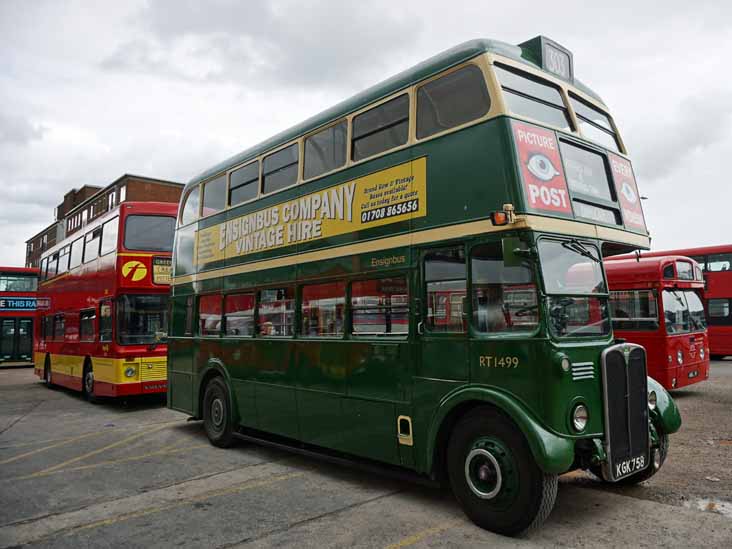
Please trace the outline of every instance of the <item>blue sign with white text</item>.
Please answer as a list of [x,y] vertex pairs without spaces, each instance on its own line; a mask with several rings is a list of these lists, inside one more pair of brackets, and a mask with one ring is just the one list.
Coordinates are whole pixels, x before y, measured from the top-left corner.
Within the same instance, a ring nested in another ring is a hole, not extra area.
[[36,310],[36,297],[14,297],[0,297],[0,311],[32,311]]

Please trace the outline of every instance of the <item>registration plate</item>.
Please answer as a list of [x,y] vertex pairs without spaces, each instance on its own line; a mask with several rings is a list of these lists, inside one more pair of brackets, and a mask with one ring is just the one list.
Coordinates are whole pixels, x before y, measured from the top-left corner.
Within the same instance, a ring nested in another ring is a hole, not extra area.
[[613,464],[614,480],[622,479],[646,468],[648,464],[645,454],[640,456],[631,458],[624,460],[618,461]]

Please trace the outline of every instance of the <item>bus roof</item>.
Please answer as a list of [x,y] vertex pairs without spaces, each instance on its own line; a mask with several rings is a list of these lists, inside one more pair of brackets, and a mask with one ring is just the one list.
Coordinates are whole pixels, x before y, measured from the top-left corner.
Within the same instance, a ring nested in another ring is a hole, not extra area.
[[[700,256],[710,254],[715,254],[728,253],[732,252],[732,244],[719,244],[721,245],[716,245],[690,248],[660,251],[647,251],[642,252],[642,257],[655,257],[669,255]],[[616,256],[620,258],[627,256]]]
[[[484,53],[491,53],[503,56],[543,71],[533,49],[526,47],[522,47],[491,39],[474,39],[458,45],[434,56],[367,89],[340,103],[292,127],[209,168],[189,181],[186,188],[254,158],[263,153],[351,113],[367,105],[447,69]],[[604,105],[603,101],[596,93],[575,78],[571,85]]]
[[613,286],[619,284],[646,283],[652,282],[683,283],[692,287],[704,288],[704,281],[696,279],[664,278],[663,271],[669,265],[673,265],[677,261],[683,261],[692,264],[692,271],[696,277],[697,262],[688,257],[680,255],[669,255],[653,257],[646,257],[642,255],[638,260],[635,256],[627,257],[618,256],[605,258],[604,265],[610,289],[623,289]]
[[28,275],[30,276],[39,274],[39,268],[18,267],[4,266],[0,266],[0,275],[8,274],[23,275]]

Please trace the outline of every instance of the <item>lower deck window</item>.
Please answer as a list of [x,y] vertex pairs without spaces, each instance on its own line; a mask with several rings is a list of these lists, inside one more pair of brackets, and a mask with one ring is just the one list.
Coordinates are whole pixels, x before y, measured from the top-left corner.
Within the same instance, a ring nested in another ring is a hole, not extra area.
[[330,283],[304,286],[302,290],[302,336],[319,336],[332,337],[341,336],[344,332],[345,288],[345,282],[334,282]]
[[284,288],[271,288],[260,291],[260,298],[257,322],[260,334],[264,336],[285,337],[294,335],[294,289],[289,287]]
[[118,341],[121,345],[144,344],[150,344],[155,343],[158,334],[167,334],[168,324],[168,295],[127,294],[120,297],[117,303],[117,325]]
[[232,294],[226,296],[225,305],[225,334],[228,336],[251,337],[254,333],[254,317],[255,297],[253,293],[247,293],[245,294]]
[[633,330],[656,331],[659,326],[656,293],[652,290],[628,290],[626,291],[612,291],[610,295],[610,305],[613,328],[617,330]]
[[407,280],[403,277],[373,279],[353,282],[351,288],[352,328],[352,334],[366,336],[405,336],[408,332],[408,323],[409,301]]

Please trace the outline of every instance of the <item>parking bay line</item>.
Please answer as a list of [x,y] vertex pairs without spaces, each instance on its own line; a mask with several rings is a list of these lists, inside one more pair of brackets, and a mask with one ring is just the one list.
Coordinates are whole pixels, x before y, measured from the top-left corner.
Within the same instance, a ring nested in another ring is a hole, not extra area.
[[162,430],[168,428],[170,424],[163,424],[151,429],[135,434],[113,443],[87,453],[65,461],[61,463],[37,472],[27,476],[27,478],[31,478],[44,475],[55,471],[82,460],[90,458],[103,452],[117,447],[145,436]]
[[303,475],[305,471],[294,471],[291,467],[275,462],[267,462],[248,465],[235,470],[199,477],[162,488],[109,501],[97,503],[77,510],[59,513],[35,519],[23,520],[0,528],[0,537],[3,541],[3,547],[10,547],[48,539],[58,535],[72,535],[77,531],[103,526],[130,519],[159,512],[211,498],[261,487]]
[[21,476],[1,479],[0,482],[12,482],[26,480],[51,475],[69,472],[73,472],[92,469],[104,466],[118,464],[133,461],[137,461],[151,457],[173,455],[185,451],[197,449],[211,446],[207,443],[178,448],[174,448],[177,444],[170,445],[154,452],[111,460],[106,460],[101,462],[64,469],[58,469],[46,472],[39,472]]
[[39,453],[61,446],[74,442],[103,434],[108,431],[99,431],[97,432],[89,433],[66,439],[62,439],[62,440],[53,444],[17,455],[7,459],[0,461],[0,465],[4,465],[33,455]]
[[413,545],[431,536],[444,532],[465,521],[464,519],[455,519],[415,533],[415,534],[408,536],[397,542],[386,546],[386,549],[399,549]]

